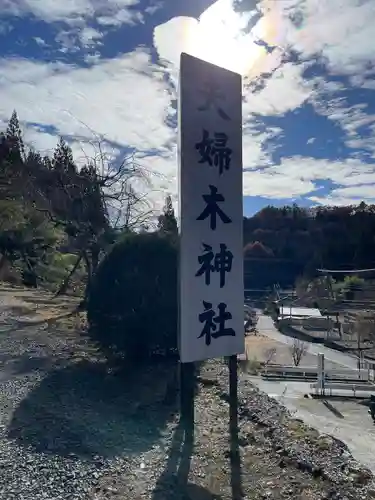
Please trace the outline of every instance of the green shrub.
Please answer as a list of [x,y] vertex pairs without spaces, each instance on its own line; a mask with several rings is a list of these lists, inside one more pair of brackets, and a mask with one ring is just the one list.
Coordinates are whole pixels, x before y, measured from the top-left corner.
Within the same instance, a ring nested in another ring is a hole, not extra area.
[[161,237],[156,233],[131,234],[116,245],[99,266],[90,290],[87,308],[90,334],[107,350],[133,360],[142,360],[157,355],[176,354],[177,344],[177,249],[169,239]]

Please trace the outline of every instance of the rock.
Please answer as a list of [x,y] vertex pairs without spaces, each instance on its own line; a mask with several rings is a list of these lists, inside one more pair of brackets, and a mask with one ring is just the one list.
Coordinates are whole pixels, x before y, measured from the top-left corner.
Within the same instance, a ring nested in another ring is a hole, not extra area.
[[313,467],[312,472],[313,477],[315,478],[322,477],[323,473],[323,471],[321,467]]
[[112,486],[107,486],[105,489],[105,491],[113,495],[117,495],[118,493],[118,489]]
[[307,472],[312,473],[312,472],[314,468],[312,464],[306,459],[298,459],[297,461],[297,465],[300,470],[304,472]]

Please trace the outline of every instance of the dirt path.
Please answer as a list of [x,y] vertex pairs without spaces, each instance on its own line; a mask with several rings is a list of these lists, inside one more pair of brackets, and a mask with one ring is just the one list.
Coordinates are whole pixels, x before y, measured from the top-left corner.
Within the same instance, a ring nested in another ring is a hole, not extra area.
[[34,323],[56,319],[61,316],[70,314],[78,305],[79,299],[75,297],[64,297],[54,298],[51,294],[41,290],[31,290],[19,287],[9,287],[0,283],[0,321],[9,323],[17,321],[21,323],[27,322]]

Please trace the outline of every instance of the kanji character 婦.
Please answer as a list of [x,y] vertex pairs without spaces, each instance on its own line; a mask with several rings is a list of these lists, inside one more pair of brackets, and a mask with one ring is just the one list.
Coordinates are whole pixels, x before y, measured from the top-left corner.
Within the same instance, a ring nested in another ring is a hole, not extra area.
[[214,137],[210,138],[208,131],[204,129],[202,140],[195,145],[201,157],[198,163],[207,163],[211,166],[213,165],[219,169],[219,176],[226,170],[229,170],[231,161],[232,149],[227,146],[228,137],[225,133],[219,132],[214,132]]

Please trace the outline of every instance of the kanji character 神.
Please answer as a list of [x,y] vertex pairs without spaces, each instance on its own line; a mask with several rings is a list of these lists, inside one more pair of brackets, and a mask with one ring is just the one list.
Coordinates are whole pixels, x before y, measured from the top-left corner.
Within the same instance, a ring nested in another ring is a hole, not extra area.
[[220,288],[225,287],[225,277],[227,272],[231,272],[232,266],[233,256],[232,252],[228,250],[226,244],[220,244],[220,251],[215,254],[213,251],[211,246],[203,243],[203,247],[204,253],[198,257],[198,261],[201,266],[195,276],[199,277],[200,276],[205,275],[205,281],[206,285],[210,285],[211,277],[211,272],[217,272],[220,276]]

